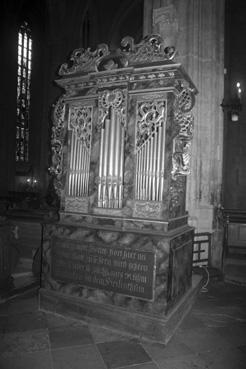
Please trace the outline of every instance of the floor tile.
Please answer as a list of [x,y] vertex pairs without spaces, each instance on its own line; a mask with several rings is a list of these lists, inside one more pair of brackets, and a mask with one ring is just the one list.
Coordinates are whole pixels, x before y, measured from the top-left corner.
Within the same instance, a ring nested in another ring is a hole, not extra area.
[[246,358],[246,345],[241,345],[237,347],[240,351],[244,353],[244,354]]
[[84,346],[80,346],[72,347],[61,349],[52,350],[53,364],[53,369],[106,369],[102,359],[96,348],[96,346],[92,345],[88,345]]
[[194,354],[193,355],[189,355],[169,358],[162,360],[157,361],[159,368],[164,369],[210,369],[204,361],[200,358]]
[[180,329],[184,330],[188,329],[188,330],[200,328],[206,327],[205,326],[204,322],[200,319],[200,317],[195,315],[193,311],[191,311],[184,319],[181,324],[180,327]]
[[3,316],[1,315],[6,316],[4,315],[8,314],[8,312],[9,302],[3,302],[5,303],[0,303],[0,316]]
[[3,369],[53,369],[52,364],[51,356],[49,351],[44,351],[46,352],[30,353],[22,355],[18,355],[10,358],[6,358],[0,357],[0,368]]
[[160,362],[169,358],[181,356],[189,355],[193,354],[193,352],[187,345],[180,341],[177,337],[173,337],[168,343],[166,346],[161,344],[155,343],[143,342],[142,345],[145,350],[150,356],[153,360],[153,361]]
[[72,346],[88,344],[93,343],[93,340],[89,330],[87,326],[75,326],[71,325],[73,326],[65,326],[54,328],[50,328],[49,330],[49,334],[51,347],[52,349],[65,347]]
[[177,330],[175,335],[177,339],[178,338],[180,342],[182,342],[190,349],[195,353],[208,351],[213,350],[217,348],[225,347],[229,349],[231,347],[230,343],[226,339],[226,338],[217,333],[215,329],[205,328],[198,328],[200,329],[186,330]]
[[101,343],[97,345],[100,352],[107,367],[107,368],[111,369],[137,364],[148,362],[152,361],[150,357],[146,352],[141,345],[135,342],[117,341],[109,342]]
[[40,351],[44,351],[49,349],[49,341],[48,334],[47,330],[33,330],[35,331],[22,332],[8,333],[4,334],[0,343],[0,356],[5,357],[12,357],[23,353]]
[[238,324],[231,325],[224,327],[220,327],[216,329],[216,332],[222,336],[223,336],[225,340],[233,346],[246,345],[246,325],[245,323],[241,324],[236,323]]
[[7,323],[7,318],[9,317],[5,316],[0,316],[0,333],[6,332],[5,331]]
[[37,329],[45,329],[47,326],[45,314],[41,312],[36,311],[30,312],[23,312],[22,314],[21,310],[16,314],[9,314],[6,327],[6,331],[11,332],[25,331]]
[[83,322],[77,321],[74,319],[60,315],[53,313],[47,313],[46,311],[46,315],[47,327],[50,328],[55,328],[67,326],[71,325],[78,326],[82,326],[87,325],[87,324]]
[[27,312],[31,311],[38,310],[38,301],[37,294],[34,296],[24,295],[24,296],[13,299],[9,301],[8,313],[11,314],[22,312]]
[[96,343],[110,342],[114,341],[129,340],[129,336],[119,333],[103,327],[92,325],[91,326],[90,324],[89,329],[93,338],[93,341]]
[[[159,369],[159,368],[156,364],[152,363],[143,363],[141,364],[133,365],[121,367],[120,369]],[[162,369],[164,369],[163,367]]]
[[206,363],[209,369],[245,369],[246,367],[246,357],[245,353],[241,351],[237,348],[231,348],[230,350],[226,349],[222,349],[210,351],[205,354],[201,352],[200,356]]

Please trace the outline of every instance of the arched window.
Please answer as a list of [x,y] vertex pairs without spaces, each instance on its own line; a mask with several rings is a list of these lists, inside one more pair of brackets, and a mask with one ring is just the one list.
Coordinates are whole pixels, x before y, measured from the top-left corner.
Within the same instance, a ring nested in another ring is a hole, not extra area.
[[16,162],[29,162],[29,123],[30,101],[30,86],[31,82],[32,60],[32,44],[31,31],[27,22],[23,22],[19,28],[18,37],[18,60],[17,83],[17,110],[16,133]]

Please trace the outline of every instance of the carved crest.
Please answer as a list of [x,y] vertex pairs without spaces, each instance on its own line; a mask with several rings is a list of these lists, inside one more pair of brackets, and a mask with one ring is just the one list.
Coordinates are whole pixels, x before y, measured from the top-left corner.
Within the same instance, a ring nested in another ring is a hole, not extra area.
[[97,46],[96,50],[92,51],[90,48],[84,49],[82,48],[74,50],[70,58],[69,63],[62,64],[58,73],[61,76],[69,75],[79,73],[84,73],[111,70],[142,64],[171,60],[175,57],[176,51],[174,47],[165,45],[160,35],[148,35],[139,43],[136,45],[133,38],[129,36],[123,38],[119,49],[110,52],[107,44],[101,44]]

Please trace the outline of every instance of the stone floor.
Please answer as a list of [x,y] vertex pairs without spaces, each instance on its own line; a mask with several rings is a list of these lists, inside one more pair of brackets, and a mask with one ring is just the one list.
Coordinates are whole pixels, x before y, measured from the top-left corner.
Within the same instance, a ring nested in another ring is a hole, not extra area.
[[0,369],[128,369],[246,369],[246,288],[221,282],[214,282],[208,286],[208,290],[200,293],[193,308],[167,346],[136,340],[104,328],[86,324],[70,319],[66,319],[60,316],[39,311],[37,294],[35,293],[15,298],[0,304]]

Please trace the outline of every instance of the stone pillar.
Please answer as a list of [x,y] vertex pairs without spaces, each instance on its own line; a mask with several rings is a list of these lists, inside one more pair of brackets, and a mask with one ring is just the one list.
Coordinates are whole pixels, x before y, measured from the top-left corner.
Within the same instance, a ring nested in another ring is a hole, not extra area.
[[215,1],[211,0],[165,0],[153,1],[145,0],[144,19],[144,36],[148,33],[159,33],[167,46],[175,46],[178,51],[176,61],[181,62],[194,82],[199,92],[194,110],[195,123],[192,153],[191,174],[188,180],[187,191],[187,209],[190,215],[190,224],[196,227],[196,232],[209,232],[213,233],[212,260],[213,265],[219,266],[221,259],[221,231],[214,215],[220,205],[222,176],[223,125],[223,117],[220,105],[223,98],[224,76],[224,0]]

